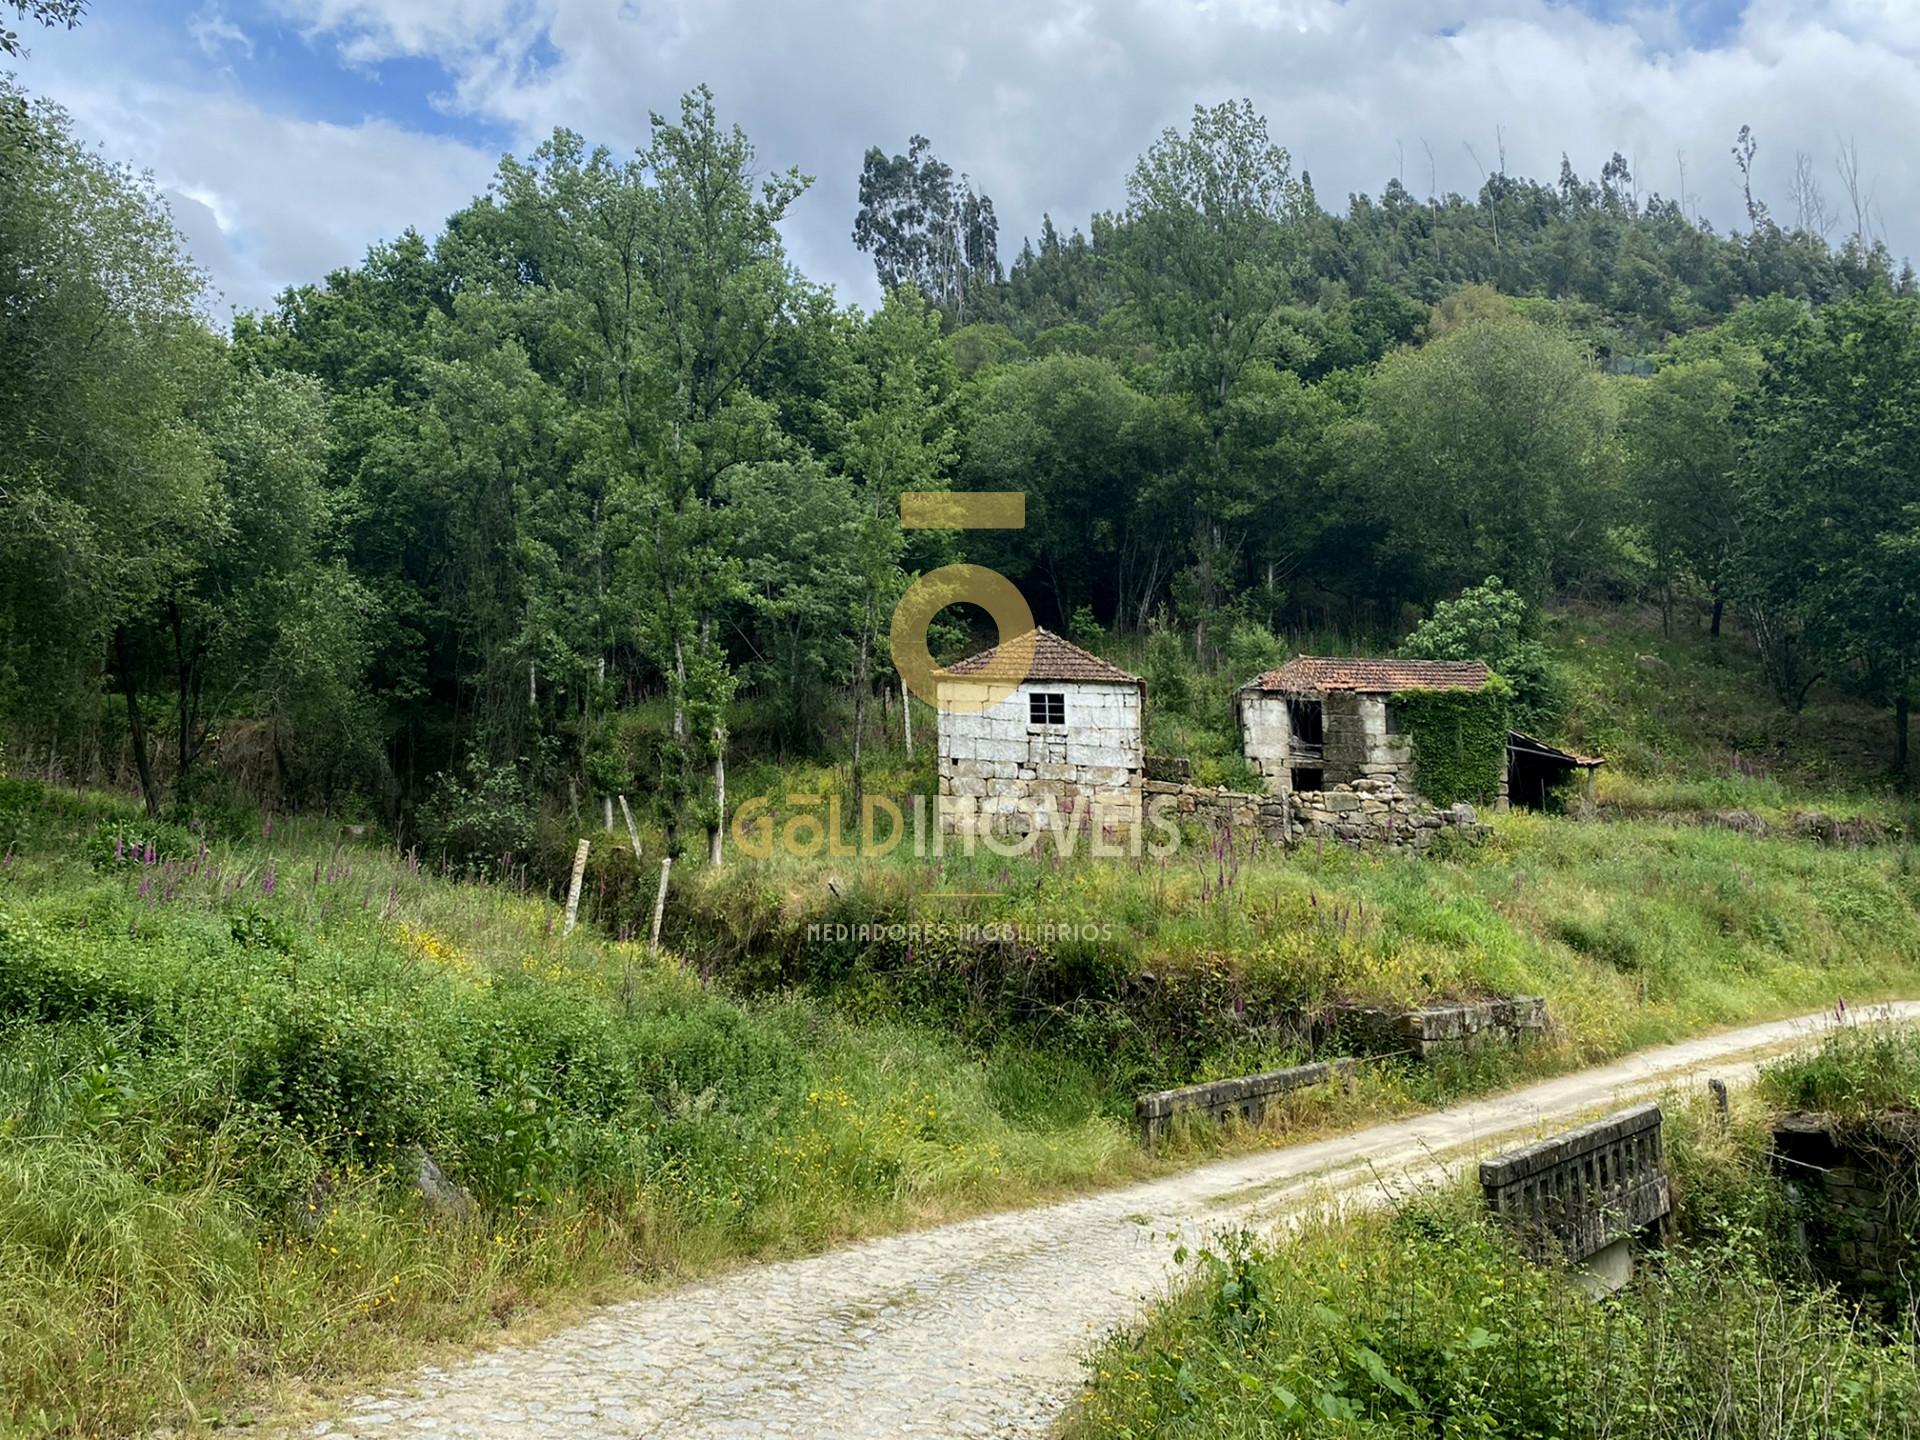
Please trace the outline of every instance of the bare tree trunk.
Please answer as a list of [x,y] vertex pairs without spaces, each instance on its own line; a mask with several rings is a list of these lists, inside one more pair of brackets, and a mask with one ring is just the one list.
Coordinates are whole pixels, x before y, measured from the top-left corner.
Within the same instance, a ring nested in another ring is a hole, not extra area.
[[715,866],[723,863],[723,848],[726,823],[726,787],[725,754],[727,733],[723,724],[716,723],[714,737],[714,769],[713,774],[715,817],[709,828],[709,864]]
[[123,628],[117,626],[114,632],[115,665],[128,712],[130,738],[147,813],[156,818],[160,810],[160,796],[152,770],[147,735],[139,707],[137,687],[132,670],[130,648]]
[[858,667],[854,695],[852,751],[852,814],[860,816],[864,792],[863,757],[863,735],[866,703],[869,685],[870,638],[873,627],[873,599],[869,593],[858,655]]
[[1895,768],[1904,785],[1907,776],[1909,755],[1909,735],[1910,697],[1903,692],[1895,700]]
[[904,677],[901,677],[900,683],[904,739],[907,758],[911,760],[913,753],[913,740],[911,718],[911,703],[910,696]]
[[1723,597],[1716,595],[1713,600],[1710,630],[1710,638],[1717,640],[1721,637],[1725,602]]
[[683,741],[685,737],[685,708],[686,665],[682,642],[676,637],[674,644],[674,660],[676,681],[672,722],[675,741]]

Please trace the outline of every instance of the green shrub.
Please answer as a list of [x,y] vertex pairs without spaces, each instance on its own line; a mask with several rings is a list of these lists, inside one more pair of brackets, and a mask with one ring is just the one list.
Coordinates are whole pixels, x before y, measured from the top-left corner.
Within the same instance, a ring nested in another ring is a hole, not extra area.
[[86,847],[87,856],[97,869],[149,866],[169,861],[190,861],[205,849],[201,838],[180,824],[146,817],[133,823],[116,817],[99,821]]
[[1404,640],[1399,653],[1408,658],[1453,661],[1481,660],[1511,684],[1511,724],[1525,731],[1551,733],[1568,706],[1571,691],[1563,672],[1535,634],[1539,619],[1523,597],[1504,586],[1499,577],[1489,577],[1481,586],[1469,588],[1455,598],[1436,604],[1431,615]]
[[484,876],[504,873],[533,849],[536,825],[535,808],[516,767],[510,764],[493,765],[477,755],[470,759],[465,776],[444,773],[435,777],[427,798],[416,813],[416,825],[423,853],[456,873]]
[[1817,1048],[1797,1052],[1766,1067],[1762,1072],[1761,1091],[1783,1109],[1829,1112],[1852,1120],[1888,1111],[1920,1112],[1920,1032],[1897,1026],[1849,1025],[1833,1029]]
[[1226,654],[1229,675],[1235,685],[1243,685],[1281,664],[1285,657],[1285,645],[1269,628],[1254,621],[1242,620],[1235,623],[1228,638]]
[[1177,631],[1158,627],[1150,635],[1147,642],[1144,675],[1148,688],[1148,704],[1175,715],[1189,715],[1202,687],[1198,669],[1185,640]]
[[1462,801],[1485,805],[1496,799],[1506,766],[1510,691],[1500,676],[1493,676],[1482,691],[1409,691],[1394,695],[1390,702],[1401,729],[1411,737],[1416,789],[1436,805],[1446,806]]

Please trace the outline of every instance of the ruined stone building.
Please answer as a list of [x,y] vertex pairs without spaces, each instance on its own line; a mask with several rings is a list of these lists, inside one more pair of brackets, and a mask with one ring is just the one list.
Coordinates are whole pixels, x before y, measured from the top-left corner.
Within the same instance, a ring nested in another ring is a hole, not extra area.
[[[939,803],[942,825],[951,829],[962,812],[991,812],[997,828],[1028,829],[1043,810],[1079,816],[1097,813],[1138,815],[1144,768],[1144,681],[1043,628],[1035,630],[1031,662],[1010,693],[990,703],[992,679],[1002,671],[999,645],[936,672]],[[1002,642],[1013,652],[1023,647],[1016,640]]]
[[1238,704],[1245,754],[1261,776],[1268,794],[1322,793],[1348,789],[1361,794],[1413,794],[1414,786],[1411,740],[1399,730],[1390,697],[1408,691],[1441,690],[1481,691],[1488,684],[1489,670],[1484,663],[1298,656],[1241,689]]

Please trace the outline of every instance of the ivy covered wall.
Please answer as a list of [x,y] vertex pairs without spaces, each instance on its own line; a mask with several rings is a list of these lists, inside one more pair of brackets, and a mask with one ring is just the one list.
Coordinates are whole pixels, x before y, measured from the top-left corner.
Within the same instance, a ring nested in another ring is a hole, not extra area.
[[1512,690],[1497,674],[1482,691],[1413,691],[1396,693],[1389,699],[1401,731],[1411,737],[1415,790],[1436,805],[1446,806],[1465,801],[1479,805],[1491,804],[1497,797],[1505,767]]

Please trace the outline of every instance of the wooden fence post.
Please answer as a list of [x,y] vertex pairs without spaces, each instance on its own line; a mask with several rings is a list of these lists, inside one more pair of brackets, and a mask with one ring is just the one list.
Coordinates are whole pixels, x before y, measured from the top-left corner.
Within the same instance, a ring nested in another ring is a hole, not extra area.
[[583,838],[578,843],[572,869],[564,922],[563,935],[569,935],[575,927],[585,868],[589,852],[589,841]]
[[660,938],[672,860],[670,855],[663,859],[652,921],[650,947],[651,953],[657,956],[660,946]]
[[618,797],[619,804],[629,837],[632,850],[636,861],[642,859],[642,849],[636,826],[625,795],[621,793]]

